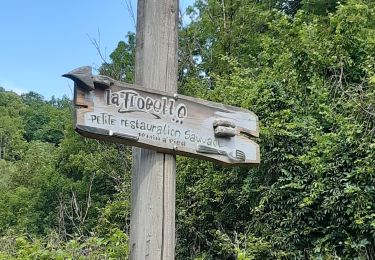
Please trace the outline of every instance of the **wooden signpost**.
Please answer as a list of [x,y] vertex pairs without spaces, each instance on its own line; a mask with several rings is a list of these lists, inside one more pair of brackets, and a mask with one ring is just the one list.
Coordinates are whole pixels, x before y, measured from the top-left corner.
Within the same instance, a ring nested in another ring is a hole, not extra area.
[[224,166],[251,165],[260,163],[259,146],[250,138],[259,136],[258,118],[255,114],[247,110],[176,94],[177,82],[178,0],[138,0],[137,23],[135,85],[123,83],[104,76],[93,76],[90,67],[82,67],[63,75],[75,81],[74,101],[75,109],[75,130],[84,136],[97,139],[123,143],[133,146],[131,215],[130,240],[130,259],[174,259],[175,237],[175,196],[176,166],[175,155],[183,155],[211,161]]
[[259,137],[258,117],[253,113],[244,109],[166,92],[146,88],[117,81],[105,76],[93,76],[90,67],[82,67],[63,75],[75,81],[75,129],[81,134],[87,137],[123,143],[133,146],[155,150],[160,152],[188,156],[211,161],[224,166],[233,166],[260,163],[259,146],[250,137]]

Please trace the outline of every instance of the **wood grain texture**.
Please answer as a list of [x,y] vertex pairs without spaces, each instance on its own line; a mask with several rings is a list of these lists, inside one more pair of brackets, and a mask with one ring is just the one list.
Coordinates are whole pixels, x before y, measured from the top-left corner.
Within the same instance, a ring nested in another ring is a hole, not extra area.
[[[259,145],[250,139],[251,136],[259,137],[259,124],[257,116],[252,112],[242,108],[222,104],[169,92],[116,81],[108,77],[100,75],[96,76],[92,75],[91,70],[85,66],[63,75],[75,81],[75,120],[76,130],[84,136],[118,142],[143,148],[147,148],[161,152],[183,155],[209,160],[225,166],[231,166],[255,164],[260,163]],[[166,85],[153,82],[152,86],[164,89]],[[241,153],[240,159],[232,156],[234,149]],[[102,130],[107,130],[107,136],[96,134]],[[209,146],[203,153],[196,147]],[[217,149],[225,152],[218,153]],[[91,86],[82,86],[87,83]]]
[[[245,109],[181,95],[177,96],[172,93],[147,89],[139,86],[120,82],[107,78],[103,81],[97,79],[97,75],[92,77],[96,88],[92,91],[87,91],[77,88],[75,102],[76,110],[76,130],[85,136],[113,141],[144,148],[148,148],[162,152],[189,156],[213,161],[224,166],[246,165],[259,163],[259,146],[248,137],[251,136],[259,136],[259,124],[257,116],[253,113]],[[239,149],[243,151],[246,157],[244,161],[231,160],[228,156],[215,154],[202,154],[197,151],[197,145],[206,145],[229,152],[234,149]],[[109,131],[107,136],[95,136],[96,131],[89,133],[83,129],[101,128]],[[135,136],[139,137],[135,143]],[[130,140],[125,138],[130,135]],[[124,139],[119,140],[122,135]],[[111,85],[106,83],[111,81]]]
[[[175,184],[176,164],[174,155],[165,154],[139,148],[133,148],[132,197],[131,226],[130,243],[130,259],[174,259],[175,241]],[[137,22],[136,73],[135,78],[136,84],[149,88],[158,87],[160,91],[177,92],[177,75],[178,13],[178,0],[138,0]]]
[[[84,75],[81,71],[88,72],[87,67],[81,67],[63,76],[71,78],[75,81],[76,91],[75,99],[76,115],[76,125],[83,125],[106,129],[123,136],[134,134],[139,135],[139,143],[133,143],[134,146],[150,148],[159,151],[175,154],[190,154],[194,157],[203,157],[196,153],[196,145],[202,145],[215,146],[221,149],[236,149],[232,146],[237,143],[238,139],[242,142],[247,142],[244,138],[233,138],[232,142],[223,144],[223,139],[214,137],[254,136],[259,137],[259,124],[257,116],[253,113],[245,109],[208,101],[164,91],[149,89],[136,85],[123,83],[101,75],[93,76],[91,70]],[[259,163],[259,156],[254,152],[259,149],[248,139],[248,149],[243,151],[246,155],[246,160],[242,164],[253,163]],[[230,164],[226,158],[208,156],[209,160]],[[83,82],[87,82],[90,86],[82,86]],[[165,131],[161,131],[156,128],[164,127]],[[92,91],[87,90],[92,86]],[[110,118],[112,123],[107,123]],[[222,128],[227,128],[227,132]]]

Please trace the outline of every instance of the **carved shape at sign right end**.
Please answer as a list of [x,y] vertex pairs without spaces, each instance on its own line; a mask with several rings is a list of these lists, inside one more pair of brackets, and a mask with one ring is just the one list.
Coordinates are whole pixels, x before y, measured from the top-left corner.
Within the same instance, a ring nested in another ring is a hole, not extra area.
[[233,137],[236,135],[236,126],[233,120],[228,119],[224,118],[218,118],[214,120],[213,124],[214,132],[215,136],[220,137],[224,137],[228,138]]

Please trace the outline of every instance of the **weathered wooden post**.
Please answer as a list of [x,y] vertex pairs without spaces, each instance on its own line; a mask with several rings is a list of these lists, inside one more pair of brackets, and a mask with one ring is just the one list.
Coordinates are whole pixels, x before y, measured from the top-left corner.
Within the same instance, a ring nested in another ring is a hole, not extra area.
[[75,112],[74,117],[74,126],[76,131],[86,137],[122,143],[140,148],[133,148],[132,199],[130,246],[130,259],[174,259],[175,237],[175,193],[176,169],[175,154],[182,155],[211,161],[227,167],[231,166],[256,164],[260,163],[259,145],[249,138],[259,136],[259,125],[257,116],[246,109],[220,104],[177,94],[177,42],[178,20],[178,0],[138,0],[136,65],[136,84],[127,84],[102,75],[93,75],[91,67],[80,67],[64,75],[75,82],[74,93]]
[[[174,259],[175,237],[175,194],[176,168],[175,155],[167,154],[134,147],[133,152],[132,185],[132,202],[130,236],[131,259]],[[178,33],[178,0],[138,0],[137,15],[136,52],[135,83],[144,87],[168,92],[177,93],[177,72],[178,68],[177,59]]]

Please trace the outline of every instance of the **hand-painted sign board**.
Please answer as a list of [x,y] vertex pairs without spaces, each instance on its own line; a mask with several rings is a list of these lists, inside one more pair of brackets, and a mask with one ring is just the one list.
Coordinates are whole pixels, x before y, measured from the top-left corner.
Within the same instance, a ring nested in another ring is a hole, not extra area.
[[203,100],[186,96],[163,92],[117,81],[105,76],[93,76],[90,67],[82,67],[63,75],[75,81],[75,94],[74,98],[75,112],[75,130],[86,137],[123,143],[134,146],[151,149],[165,153],[178,154],[212,161],[225,166],[256,164],[260,163],[259,145],[250,139],[251,136],[258,137],[259,133],[258,117],[253,113],[244,109]]

